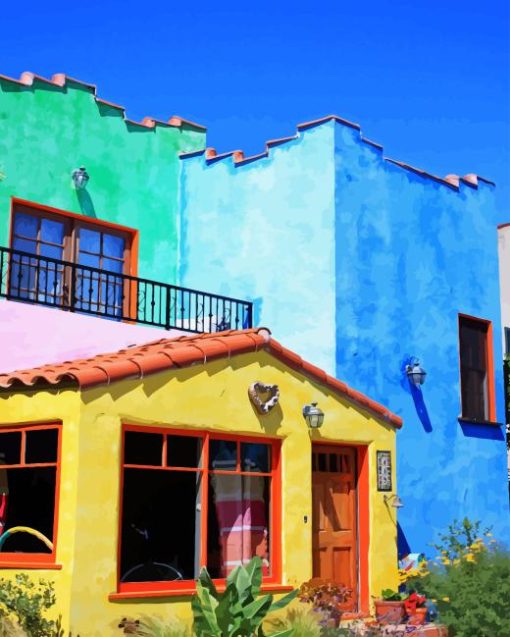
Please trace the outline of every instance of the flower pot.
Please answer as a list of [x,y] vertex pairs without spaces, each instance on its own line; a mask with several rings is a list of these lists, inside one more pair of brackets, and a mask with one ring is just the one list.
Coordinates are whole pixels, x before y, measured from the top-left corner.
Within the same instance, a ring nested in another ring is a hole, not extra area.
[[417,608],[413,613],[409,615],[408,624],[413,625],[422,625],[426,622],[427,608],[425,607],[421,608]]
[[397,601],[375,600],[376,619],[382,624],[397,624],[401,623],[405,615],[405,606],[403,601]]

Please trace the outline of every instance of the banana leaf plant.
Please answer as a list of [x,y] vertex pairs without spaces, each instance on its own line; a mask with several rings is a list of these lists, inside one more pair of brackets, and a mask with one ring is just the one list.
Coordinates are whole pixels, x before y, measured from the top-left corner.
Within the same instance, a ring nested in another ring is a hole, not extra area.
[[[218,592],[207,570],[203,568],[196,584],[196,592],[191,601],[194,621],[194,633],[199,637],[266,637],[262,628],[262,623],[268,614],[289,604],[297,596],[297,589],[274,602],[272,594],[260,595],[262,580],[262,560],[256,556],[245,566],[236,567],[227,577],[226,588],[222,594]],[[291,637],[293,630],[289,629],[276,633],[272,633],[270,637]]]

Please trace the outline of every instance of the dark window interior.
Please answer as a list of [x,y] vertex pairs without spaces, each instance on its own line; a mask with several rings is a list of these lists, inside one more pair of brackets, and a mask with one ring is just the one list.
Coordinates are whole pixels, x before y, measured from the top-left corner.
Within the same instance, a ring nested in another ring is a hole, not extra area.
[[20,464],[21,460],[21,432],[7,432],[3,433],[0,433],[0,464],[12,465],[15,464]]
[[[51,541],[53,541],[53,531],[55,500],[56,467],[42,467],[11,469],[4,469],[0,469],[0,473],[5,472],[7,476],[8,490],[5,523],[5,528],[9,529],[18,526],[27,526],[42,533]],[[45,544],[35,537],[27,533],[19,532],[7,538],[2,548],[3,552],[46,553],[51,552]]]
[[124,478],[122,526],[122,543],[120,577],[122,582],[172,581],[180,579],[193,580],[197,574],[195,559],[198,534],[197,529],[197,497],[199,492],[198,473],[161,470],[124,469]]
[[125,435],[124,460],[125,464],[156,466],[162,466],[162,455],[163,435],[150,433],[137,432],[127,431]]
[[169,435],[167,438],[167,466],[178,467],[196,468],[200,466],[201,441],[198,437],[182,436],[173,436]]
[[483,421],[489,419],[488,383],[487,378],[487,323],[461,317],[460,322],[460,348],[461,382],[462,416],[470,419]]
[[25,462],[28,464],[43,463],[57,463],[58,429],[42,429],[39,430],[26,431],[26,451]]

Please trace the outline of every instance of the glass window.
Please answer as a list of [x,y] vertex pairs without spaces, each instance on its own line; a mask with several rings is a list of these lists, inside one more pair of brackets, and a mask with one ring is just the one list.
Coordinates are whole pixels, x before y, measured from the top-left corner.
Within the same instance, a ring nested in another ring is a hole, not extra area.
[[40,559],[50,558],[54,555],[53,542],[55,527],[55,503],[57,484],[58,447],[60,428],[55,427],[35,428],[27,427],[11,432],[0,432],[0,562],[4,560],[15,563],[17,554],[23,553],[38,554]]
[[[262,558],[264,578],[272,575],[271,558],[274,543],[271,537],[271,525],[275,515],[273,494],[275,474],[271,467],[271,458],[275,443],[213,438],[207,432],[193,437],[169,432],[148,433],[127,429],[124,434],[125,463],[123,480],[120,569],[119,590],[136,590],[136,583],[152,582],[163,590],[176,582],[196,580],[202,565],[206,565],[213,578],[225,578],[237,565],[246,564],[255,554]],[[145,455],[148,464],[143,467],[141,450],[149,447],[153,450]],[[208,453],[211,461],[204,467],[201,462],[202,453]],[[238,448],[244,464],[237,464]],[[138,467],[125,466],[135,460]]]
[[35,239],[37,238],[38,230],[38,222],[37,218],[31,215],[26,214],[22,213],[16,213],[14,220],[14,234],[21,237]]
[[491,420],[489,394],[488,361],[488,334],[489,322],[464,317],[460,317],[459,324],[461,391],[462,417],[475,420],[486,421]]

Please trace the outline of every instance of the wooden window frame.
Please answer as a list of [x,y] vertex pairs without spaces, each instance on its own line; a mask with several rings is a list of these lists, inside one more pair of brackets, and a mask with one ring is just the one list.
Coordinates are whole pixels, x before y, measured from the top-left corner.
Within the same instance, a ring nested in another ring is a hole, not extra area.
[[[124,468],[155,469],[159,467],[144,465],[124,465],[125,432],[151,433],[175,436],[197,437],[202,440],[201,460],[200,467],[195,468],[185,467],[167,467],[162,465],[160,469],[194,472],[202,475],[200,558],[201,569],[207,560],[208,516],[208,504],[209,476],[214,473],[209,468],[209,445],[211,439],[218,440],[237,441],[238,465],[235,470],[214,470],[215,474],[230,475],[241,475],[246,473],[251,476],[261,475],[271,478],[269,520],[269,548],[271,575],[263,578],[263,588],[290,590],[290,587],[280,586],[281,578],[281,444],[280,438],[250,436],[219,433],[201,430],[192,430],[124,424],[121,430],[121,455],[119,489],[119,511],[117,545],[117,592],[110,595],[110,600],[134,597],[144,597],[172,595],[184,595],[193,593],[196,589],[195,580],[182,580],[170,582],[121,582],[121,543],[122,533]],[[240,470],[240,445],[244,442],[266,444],[271,447],[271,470],[267,472],[245,472]],[[226,577],[212,580],[220,590],[226,586]],[[162,457],[166,458],[166,437],[163,437]]]
[[[61,474],[62,423],[62,421],[54,421],[42,423],[28,423],[12,425],[0,425],[0,433],[18,432],[22,433],[20,463],[15,465],[2,465],[2,469],[27,469],[39,467],[55,467],[55,490],[52,545],[54,550],[50,553],[37,553],[33,552],[27,553],[0,551],[0,568],[61,568],[55,564],[57,551],[60,494]],[[57,448],[57,462],[45,463],[24,463],[26,448],[25,444],[27,431],[43,430],[56,429],[58,433]]]
[[[495,380],[494,368],[493,333],[492,321],[465,314],[458,313],[458,332],[459,354],[459,386],[460,392],[461,414],[458,419],[465,422],[480,423],[496,423],[496,417]],[[487,395],[487,403],[488,418],[484,420],[476,419],[464,413],[464,408],[462,404],[462,370],[461,343],[460,338],[462,321],[468,321],[480,324],[485,327],[486,337],[486,373]]]
[[124,274],[136,277],[137,273],[139,233],[136,229],[56,208],[23,199],[11,197],[9,237],[9,247],[13,247],[14,231],[14,216],[16,212],[22,212],[40,218],[47,218],[65,224],[63,260],[76,263],[79,249],[76,231],[78,227],[94,230],[103,233],[107,233],[122,237],[126,242],[124,253]]

